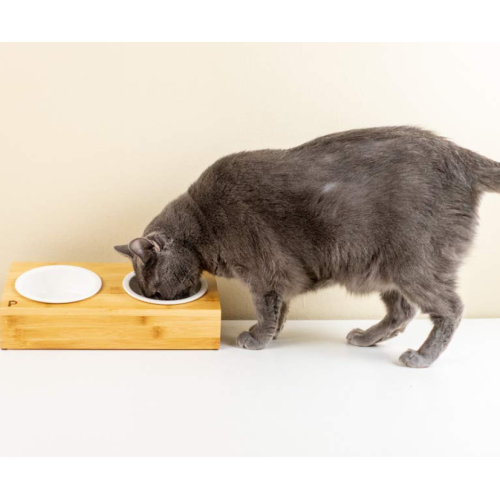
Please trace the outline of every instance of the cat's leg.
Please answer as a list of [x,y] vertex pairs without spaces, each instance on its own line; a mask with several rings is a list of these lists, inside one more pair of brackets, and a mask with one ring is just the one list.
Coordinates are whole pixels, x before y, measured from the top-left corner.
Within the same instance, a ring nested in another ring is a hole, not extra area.
[[280,313],[278,323],[277,329],[275,333],[273,338],[276,339],[279,335],[283,329],[286,321],[289,309],[289,301],[283,301],[281,305]]
[[394,337],[404,331],[408,323],[413,319],[417,312],[417,308],[407,300],[403,296],[400,292],[394,290],[381,294],[381,298],[386,306],[387,314],[380,322],[364,331],[360,329],[355,329],[350,332],[347,337],[348,343],[358,346],[371,346]]
[[270,292],[264,295],[258,295],[254,294],[253,298],[256,310],[258,323],[249,331],[241,333],[237,339],[238,346],[254,350],[263,349],[275,336],[278,331],[280,317],[283,301],[279,294],[275,292]]
[[[428,294],[423,294],[420,305],[423,311],[430,314],[430,317],[433,323],[433,328],[429,336],[422,346],[417,351],[410,349],[401,355],[400,360],[405,366],[417,368],[423,368],[428,367],[436,360],[449,344],[453,335],[461,320],[463,309],[463,305],[458,295],[453,291],[446,291],[441,296],[428,297]],[[419,297],[414,297],[418,301]]]
[[[281,332],[284,326],[289,309],[289,302],[287,301],[283,301],[281,305],[280,313],[276,332],[273,337],[273,340],[277,338]],[[252,333],[258,326],[258,324],[254,324],[251,328],[250,326],[249,332]]]

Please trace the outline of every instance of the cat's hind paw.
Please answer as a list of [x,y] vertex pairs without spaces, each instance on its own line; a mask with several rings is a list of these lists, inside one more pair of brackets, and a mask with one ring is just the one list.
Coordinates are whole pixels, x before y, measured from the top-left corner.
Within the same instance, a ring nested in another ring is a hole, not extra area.
[[366,334],[364,330],[357,328],[359,329],[354,329],[347,335],[346,339],[349,344],[357,346],[366,347],[374,345],[375,343],[371,337]]
[[236,341],[237,345],[240,347],[251,350],[257,350],[262,349],[266,346],[258,342],[249,332],[245,331],[239,335]]
[[399,359],[402,364],[408,367],[417,368],[426,368],[430,366],[432,362],[413,349],[409,349],[401,355]]

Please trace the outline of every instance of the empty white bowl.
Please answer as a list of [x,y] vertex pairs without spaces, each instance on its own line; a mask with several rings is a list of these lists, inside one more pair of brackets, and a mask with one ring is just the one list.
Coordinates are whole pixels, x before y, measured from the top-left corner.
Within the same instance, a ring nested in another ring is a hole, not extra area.
[[207,292],[208,288],[208,284],[206,280],[202,275],[201,280],[201,285],[199,291],[195,294],[189,297],[181,299],[173,300],[162,300],[152,299],[135,292],[131,287],[131,280],[135,277],[135,273],[132,272],[125,276],[122,285],[126,292],[132,297],[136,299],[147,303],[161,305],[176,305],[188,303],[196,300],[200,298]]
[[102,288],[102,280],[97,274],[87,269],[75,266],[63,265],[53,265],[49,266],[44,266],[29,270],[18,277],[15,283],[15,288],[18,293],[27,298],[38,302],[60,304],[81,301],[94,295]]

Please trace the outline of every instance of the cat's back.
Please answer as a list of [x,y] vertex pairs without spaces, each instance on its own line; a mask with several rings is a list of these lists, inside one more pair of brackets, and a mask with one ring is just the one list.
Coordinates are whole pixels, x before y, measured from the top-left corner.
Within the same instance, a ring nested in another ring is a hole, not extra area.
[[381,143],[389,141],[403,141],[407,144],[414,142],[429,141],[448,142],[434,133],[419,127],[409,126],[388,126],[386,127],[378,127],[359,129],[354,129],[325,135],[306,142],[292,149],[298,150],[335,145],[372,145],[376,143]]
[[448,177],[459,176],[462,172],[446,171],[448,167],[445,160],[455,146],[451,143],[430,132],[414,127],[381,127],[346,131],[321,137],[289,149],[272,149],[240,152],[223,157],[206,170],[189,190],[199,196],[212,197],[219,202],[223,199],[236,197],[240,200],[257,196],[277,196],[282,198],[288,194],[303,197],[325,189],[333,183],[342,183],[369,192],[370,188],[392,192],[399,189],[405,191],[426,190],[448,181]]

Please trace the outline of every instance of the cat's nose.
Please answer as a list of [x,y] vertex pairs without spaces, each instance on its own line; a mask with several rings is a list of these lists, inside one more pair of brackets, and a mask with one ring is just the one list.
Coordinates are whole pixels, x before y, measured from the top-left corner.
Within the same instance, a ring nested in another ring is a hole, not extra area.
[[153,294],[152,298],[158,300],[162,300],[161,294],[158,292],[157,292]]

